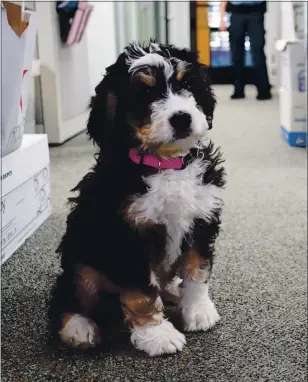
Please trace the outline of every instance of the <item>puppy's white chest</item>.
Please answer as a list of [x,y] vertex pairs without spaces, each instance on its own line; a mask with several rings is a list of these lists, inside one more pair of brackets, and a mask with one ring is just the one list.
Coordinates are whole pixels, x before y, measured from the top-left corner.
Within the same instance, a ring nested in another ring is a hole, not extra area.
[[134,214],[137,224],[149,221],[159,224],[165,224],[168,234],[166,253],[167,251],[168,263],[172,264],[180,254],[180,249],[184,234],[190,231],[193,225],[194,219],[200,218],[206,220],[210,219],[214,210],[218,205],[219,201],[218,197],[218,188],[210,184],[206,185],[202,185],[202,175],[208,165],[200,160],[196,160],[183,170],[167,170],[153,176],[144,179],[148,187],[148,192],[141,196],[136,196],[129,210]]
[[189,227],[189,222],[194,219],[194,215],[198,212],[198,200],[201,196],[203,187],[198,179],[190,174],[179,171],[169,170],[146,180],[149,186],[147,194],[144,197],[144,202],[148,205],[147,212],[156,223],[162,223],[167,225],[172,224],[183,224],[188,226],[182,228],[186,231]]

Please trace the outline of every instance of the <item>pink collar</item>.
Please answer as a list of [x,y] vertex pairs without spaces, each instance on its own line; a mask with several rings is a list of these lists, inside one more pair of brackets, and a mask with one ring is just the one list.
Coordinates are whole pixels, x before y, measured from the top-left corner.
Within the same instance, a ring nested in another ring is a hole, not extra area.
[[175,169],[179,170],[183,168],[183,159],[180,157],[176,158],[160,159],[154,156],[149,154],[143,155],[139,155],[137,150],[135,149],[130,149],[129,153],[129,157],[134,163],[139,164],[147,165],[148,166],[159,169]]

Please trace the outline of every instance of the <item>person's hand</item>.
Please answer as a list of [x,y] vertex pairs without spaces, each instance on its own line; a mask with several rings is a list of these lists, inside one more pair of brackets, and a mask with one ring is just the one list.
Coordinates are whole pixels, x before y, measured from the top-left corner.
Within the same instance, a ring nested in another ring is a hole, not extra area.
[[218,29],[222,32],[223,31],[227,31],[227,27],[225,22],[223,21],[221,21]]

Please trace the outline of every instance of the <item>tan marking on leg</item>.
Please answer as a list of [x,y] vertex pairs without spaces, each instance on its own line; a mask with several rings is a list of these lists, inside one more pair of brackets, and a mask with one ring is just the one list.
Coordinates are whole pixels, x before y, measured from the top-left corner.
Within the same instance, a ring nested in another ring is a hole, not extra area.
[[160,288],[161,292],[160,292],[162,300],[167,302],[178,303],[180,295],[180,285],[182,281],[179,277],[182,265],[182,258],[180,257],[175,263],[171,265],[170,269],[166,270],[161,262],[157,263],[151,263],[151,271],[154,272],[156,277],[159,281]]
[[110,280],[101,272],[97,271],[91,267],[80,264],[76,266],[75,275],[75,281],[76,285],[77,293],[76,293],[82,307],[82,312],[87,315],[90,315],[92,309],[99,304],[99,291],[105,291],[110,293],[121,294],[121,288],[115,284]]
[[210,270],[210,264],[209,260],[202,258],[195,249],[191,248],[188,252],[186,258],[185,258],[182,270],[183,274],[183,278],[187,277],[191,279],[191,280],[204,282],[208,279]]
[[156,325],[160,324],[162,318],[163,306],[161,299],[155,295],[151,296],[147,295],[140,291],[127,291],[121,294],[121,302],[124,315],[126,321],[130,322],[133,326],[137,327],[141,327],[147,325]]
[[207,330],[213,326],[219,319],[219,316],[215,307],[209,296],[208,291],[209,286],[208,283],[211,272],[211,265],[210,260],[202,258],[196,250],[191,248],[184,259],[182,270],[184,279],[181,296],[180,307],[184,323],[185,330],[190,331]]
[[62,313],[61,320],[62,327],[64,327],[68,322],[71,319],[72,315],[73,314],[68,313],[64,313],[63,315]]
[[75,271],[76,295],[82,308],[82,312],[87,315],[90,315],[93,309],[98,305],[99,301],[99,295],[100,285],[99,274],[92,268],[88,266],[81,265],[77,265]]
[[100,290],[100,285],[99,272],[88,266],[82,265],[77,265],[76,268],[76,284],[79,290],[88,295],[89,296],[97,296],[98,291]]

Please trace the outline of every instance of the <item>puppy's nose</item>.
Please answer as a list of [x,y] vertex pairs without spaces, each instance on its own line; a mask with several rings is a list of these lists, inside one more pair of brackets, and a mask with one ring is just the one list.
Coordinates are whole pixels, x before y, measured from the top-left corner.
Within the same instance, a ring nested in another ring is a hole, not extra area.
[[169,118],[169,122],[170,124],[174,129],[174,134],[177,139],[181,139],[185,138],[189,136],[191,132],[191,125],[192,119],[190,114],[183,112],[180,111],[175,113]]

